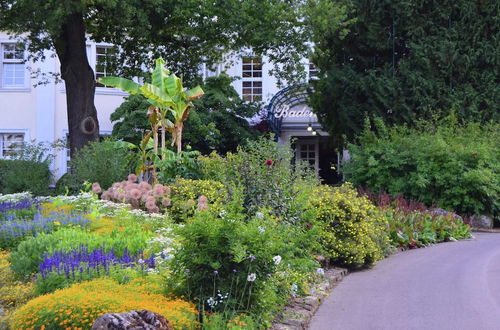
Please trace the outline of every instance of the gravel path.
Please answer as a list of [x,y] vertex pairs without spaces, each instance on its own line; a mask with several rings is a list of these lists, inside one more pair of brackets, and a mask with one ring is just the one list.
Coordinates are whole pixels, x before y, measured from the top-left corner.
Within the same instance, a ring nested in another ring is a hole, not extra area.
[[319,309],[309,325],[311,330],[353,329],[358,330],[368,329],[381,330],[401,329],[444,330],[459,330],[463,329],[480,330],[500,329],[500,234],[474,233],[475,239],[463,241],[438,244],[428,248],[418,249],[396,254],[380,262],[372,269],[353,273],[345,278],[332,292]]

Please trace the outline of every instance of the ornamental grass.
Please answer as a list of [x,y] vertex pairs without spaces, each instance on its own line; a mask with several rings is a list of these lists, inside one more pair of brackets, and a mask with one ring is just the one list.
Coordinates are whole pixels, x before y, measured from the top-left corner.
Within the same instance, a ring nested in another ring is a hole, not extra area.
[[161,314],[169,320],[175,329],[192,329],[197,327],[197,312],[193,304],[179,299],[170,299],[160,294],[153,293],[141,289],[142,283],[135,286],[134,281],[126,285],[121,285],[111,279],[98,279],[88,282],[82,283],[33,299],[13,313],[9,320],[9,325],[13,329],[90,329],[97,318],[106,313],[122,313],[137,310],[148,310]]

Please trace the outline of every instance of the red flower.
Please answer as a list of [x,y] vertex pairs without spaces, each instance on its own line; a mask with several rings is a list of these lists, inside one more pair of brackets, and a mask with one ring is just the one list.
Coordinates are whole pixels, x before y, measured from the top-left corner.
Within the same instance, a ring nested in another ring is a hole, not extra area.
[[273,160],[269,159],[267,159],[265,163],[266,165],[271,166],[273,165]]

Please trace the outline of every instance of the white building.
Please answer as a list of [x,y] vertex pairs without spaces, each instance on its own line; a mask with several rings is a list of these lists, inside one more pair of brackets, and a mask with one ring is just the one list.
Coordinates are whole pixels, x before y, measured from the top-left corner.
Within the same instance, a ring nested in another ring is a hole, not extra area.
[[[51,57],[52,53],[47,51],[45,61],[35,63],[25,62],[27,55],[23,49],[17,46],[15,40],[9,39],[7,34],[0,32],[0,157],[7,157],[17,143],[25,141],[48,142],[65,139],[68,133],[65,89],[63,83],[56,84],[53,80],[43,85],[36,86],[40,79],[31,74],[38,71],[44,73],[59,72],[60,64],[57,57]],[[232,59],[230,68],[221,63],[215,70],[202,69],[204,77],[215,75],[224,72],[231,76],[242,77],[232,84],[243,98],[249,101],[259,101],[266,105],[273,99],[269,117],[274,122],[273,126],[281,142],[293,137],[297,138],[297,158],[310,162],[316,169],[325,168],[330,169],[330,165],[322,166],[321,151],[320,136],[328,135],[317,124],[317,120],[305,103],[305,99],[287,99],[287,91],[280,92],[275,78],[269,75],[270,64],[261,58],[252,56],[243,56]],[[95,96],[95,104],[97,111],[101,135],[111,134],[112,129],[110,115],[123,101],[127,94],[113,88],[97,86]],[[105,61],[107,51],[112,47],[108,44],[97,44],[90,41],[87,45],[87,55],[97,78],[107,75]],[[65,149],[56,155],[53,167],[54,176],[59,177],[67,171],[68,153]],[[314,68],[304,61],[311,75],[315,73]],[[328,164],[336,161],[329,156]]]

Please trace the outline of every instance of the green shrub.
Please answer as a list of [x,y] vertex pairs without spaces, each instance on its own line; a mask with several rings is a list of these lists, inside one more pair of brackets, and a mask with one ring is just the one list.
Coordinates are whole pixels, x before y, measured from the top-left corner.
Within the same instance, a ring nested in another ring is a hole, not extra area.
[[218,214],[223,210],[225,205],[228,201],[228,192],[225,186],[219,182],[211,180],[192,180],[179,178],[170,186],[172,190],[170,211],[172,218],[177,222],[184,222],[193,215],[196,209],[199,208],[199,199],[201,196],[205,196],[207,200],[208,211]]
[[318,185],[319,181],[313,171],[301,164],[292,165],[293,153],[289,145],[283,145],[266,138],[260,138],[255,141],[248,141],[244,147],[239,148],[236,154],[228,153],[225,158],[221,157],[214,153],[208,157],[200,157],[202,176],[206,179],[216,180],[225,184],[229,191],[238,190],[242,192],[244,197],[243,204],[247,214],[254,215],[261,207],[270,208],[273,214],[282,219],[292,222],[300,221],[300,213],[296,213],[300,208],[297,197],[304,188]]
[[261,213],[245,222],[243,214],[229,212],[223,217],[218,217],[206,212],[198,212],[185,226],[178,228],[177,233],[180,237],[181,247],[176,251],[172,264],[172,272],[169,278],[169,285],[177,295],[187,297],[196,302],[200,310],[225,313],[250,313],[258,319],[260,324],[265,324],[279,307],[288,301],[294,283],[299,288],[306,281],[317,264],[309,255],[309,251],[293,244],[294,240],[307,240],[303,234],[292,226],[282,224],[274,217]]
[[52,175],[47,162],[36,162],[24,160],[8,160],[0,159],[0,194],[6,194],[17,193],[25,191],[30,191],[33,195],[40,196],[44,196],[49,195],[49,186],[51,181]]
[[55,187],[55,195],[77,195],[83,188],[83,181],[81,181],[75,176],[70,173],[66,173],[60,177],[57,181]]
[[376,124],[377,134],[368,129],[360,136],[358,145],[349,145],[351,159],[344,164],[344,172],[347,178],[357,186],[364,187],[376,192],[385,191],[394,196],[400,194],[408,198],[422,201],[429,206],[435,203],[440,207],[463,215],[482,214],[497,216],[500,209],[500,152],[499,148],[500,134],[500,124],[491,123],[487,124],[470,123],[462,125],[456,123],[453,117],[436,122],[422,122],[418,128],[412,129],[405,127],[386,128],[379,120]]
[[358,267],[369,266],[389,253],[389,243],[387,235],[387,223],[380,210],[371,203],[367,198],[358,196],[356,190],[348,183],[336,188],[325,186],[318,187],[309,201],[310,210],[314,213],[317,224],[322,227],[322,231],[320,240],[326,255],[331,258],[334,263],[354,268]]
[[134,171],[136,166],[136,156],[129,149],[126,145],[110,139],[106,139],[100,142],[92,142],[80,150],[76,157],[70,161],[71,171],[75,178],[70,181],[82,182],[86,181],[91,182],[98,182],[102,189],[107,189],[115,182],[120,181],[130,173]]
[[73,249],[81,247],[85,247],[91,250],[98,248],[103,247],[107,250],[114,249],[116,255],[121,256],[127,248],[130,254],[134,255],[145,249],[147,240],[152,236],[152,233],[144,231],[140,225],[134,226],[130,225],[121,230],[115,230],[109,234],[101,235],[93,235],[87,230],[76,228],[63,228],[55,232],[48,234],[40,234],[35,237],[30,238],[20,243],[16,249],[11,254],[10,259],[12,268],[18,277],[28,279],[39,270],[39,265],[43,258],[45,253],[51,254],[57,251],[62,251],[67,252]]

